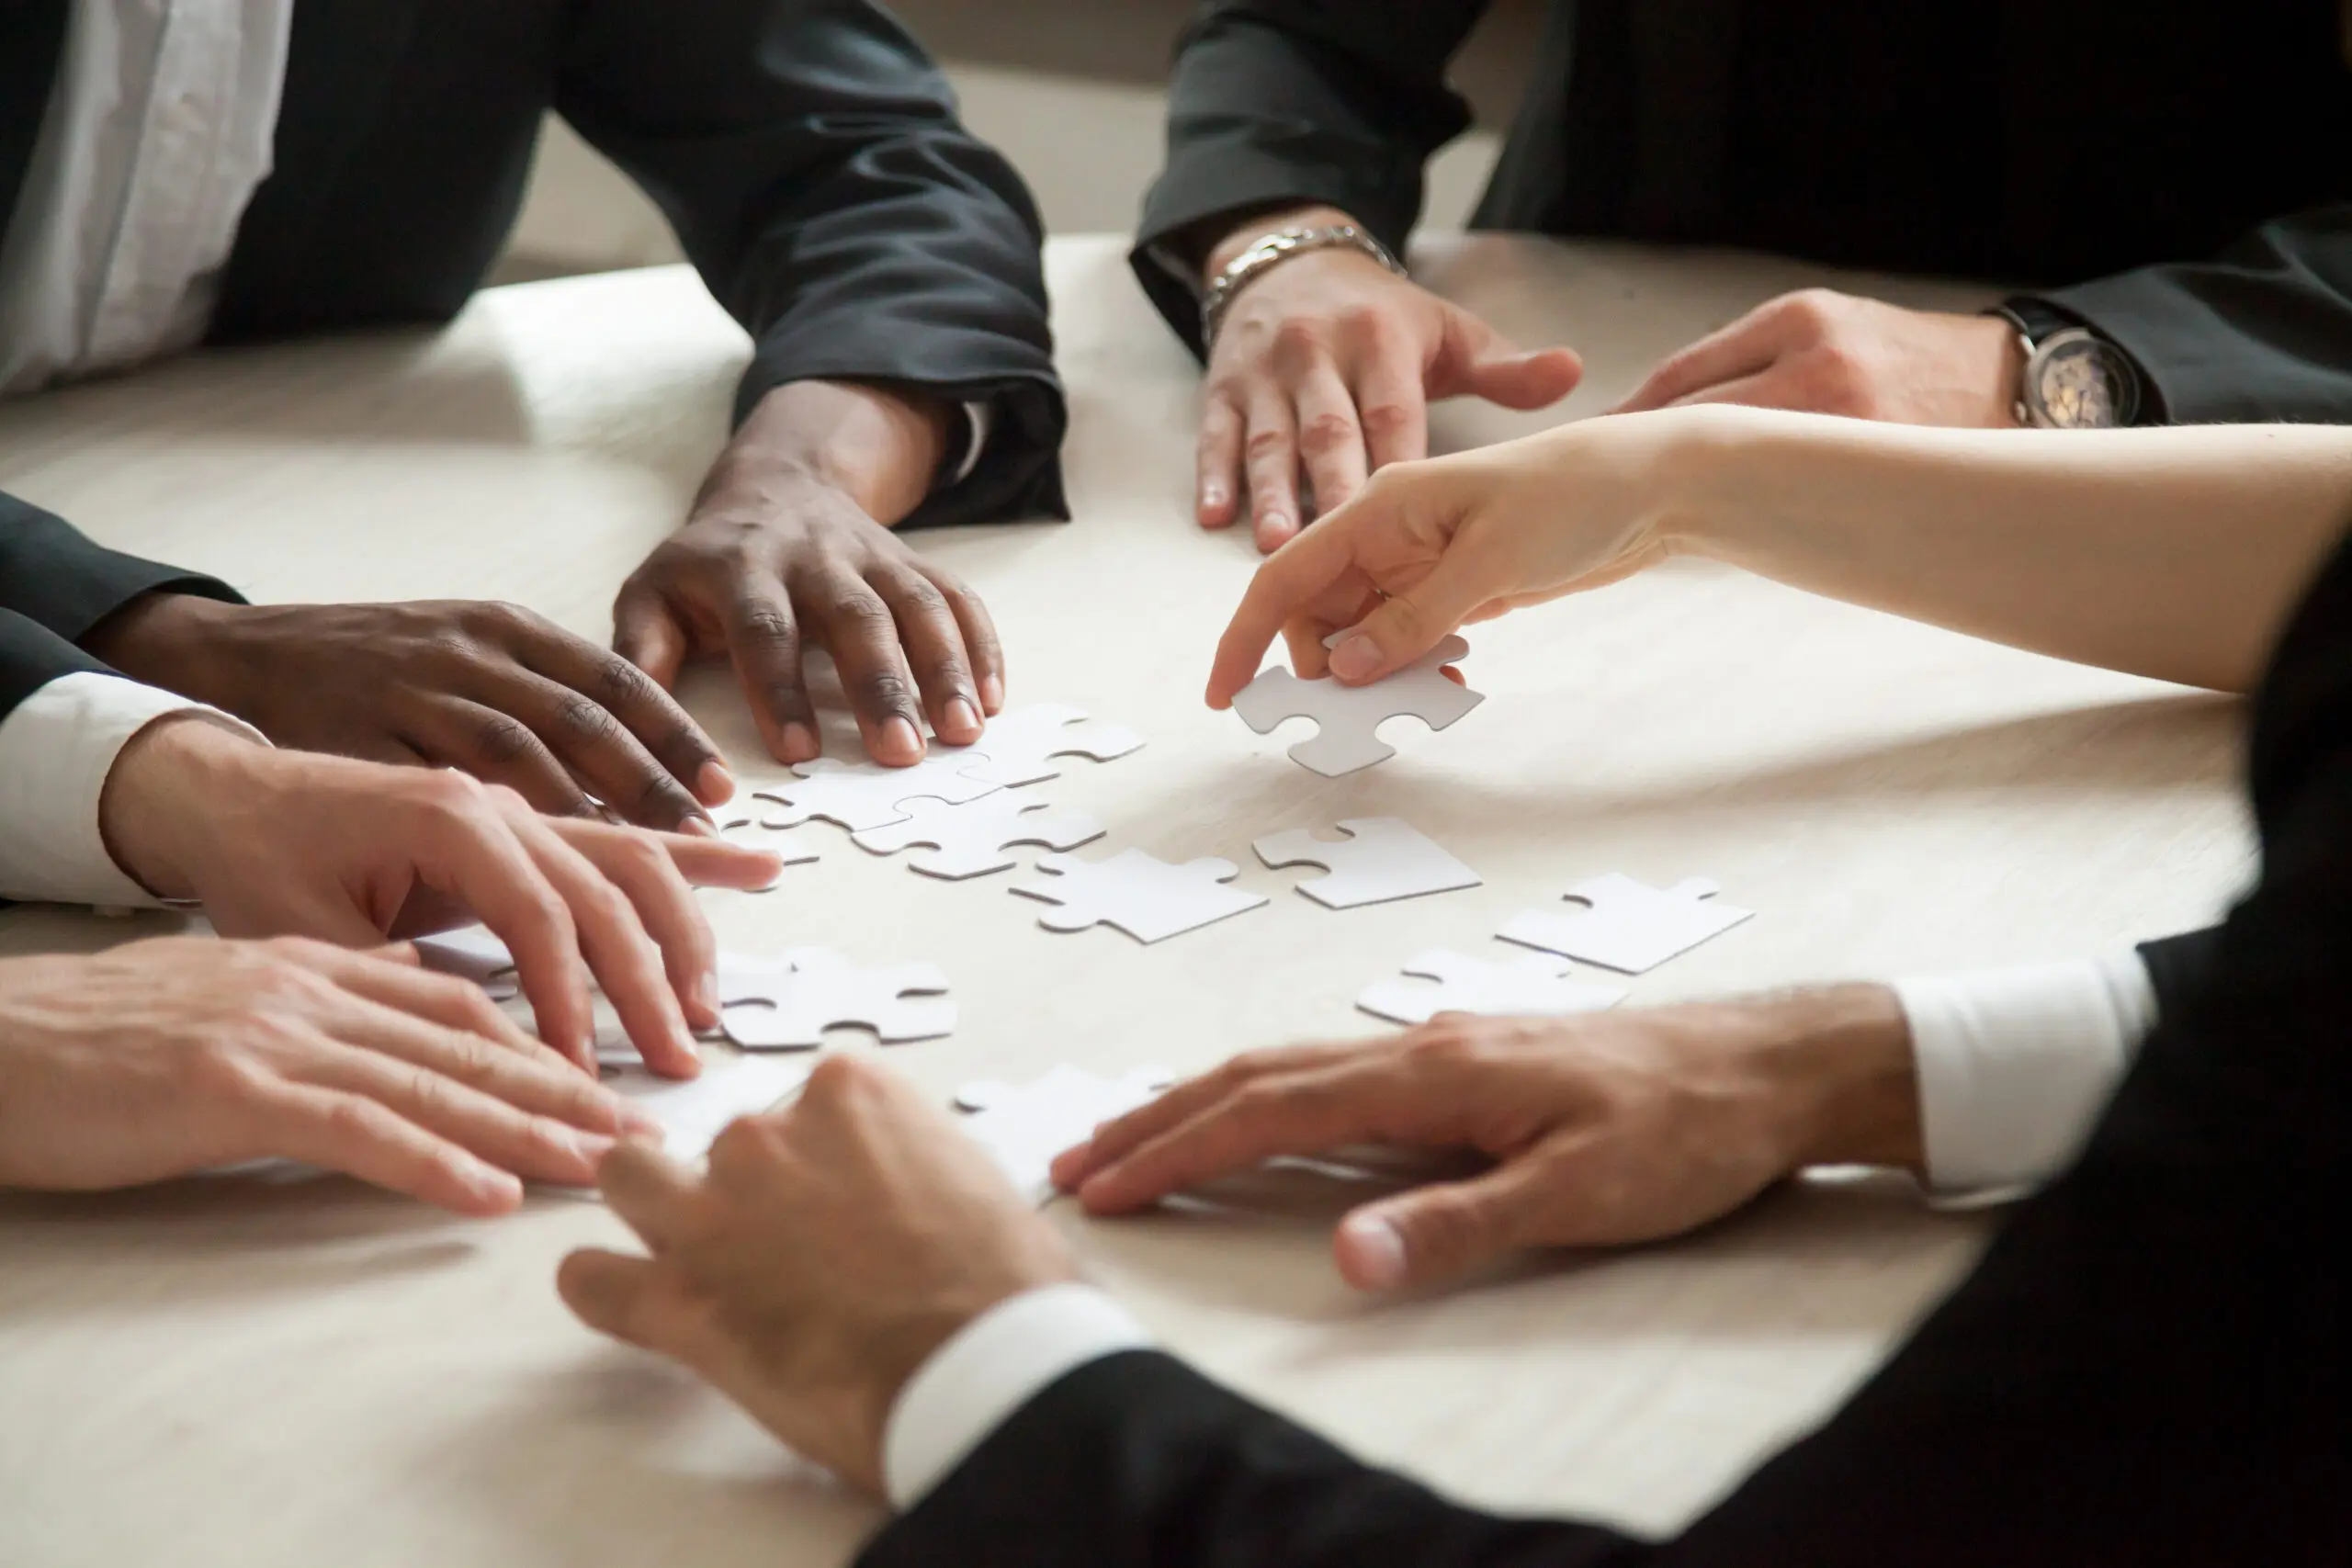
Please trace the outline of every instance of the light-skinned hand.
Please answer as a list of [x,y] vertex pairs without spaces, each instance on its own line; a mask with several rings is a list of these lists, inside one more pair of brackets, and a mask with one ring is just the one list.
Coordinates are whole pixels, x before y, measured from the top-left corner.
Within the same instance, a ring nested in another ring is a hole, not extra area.
[[788,1446],[872,1495],[882,1493],[881,1451],[888,1415],[904,1383],[961,1326],[1012,1295],[1075,1278],[1075,1266],[1057,1233],[1017,1195],[981,1151],[905,1079],[853,1055],[822,1061],[794,1104],[731,1125],[712,1145],[707,1177],[693,1175],[648,1145],[627,1142],[605,1157],[599,1180],[611,1208],[644,1239],[650,1257],[586,1249],[565,1258],[557,1281],[564,1300],[592,1328],[683,1362],[733,1399]]
[[160,897],[198,900],[223,936],[303,935],[362,950],[478,919],[507,943],[545,1039],[594,1073],[591,978],[600,983],[650,1068],[688,1077],[699,1067],[687,1030],[717,1025],[716,945],[689,884],[762,887],[781,869],[775,854],[698,836],[660,834],[584,819],[540,817],[515,793],[450,770],[402,768],[266,748],[201,718],[183,716],[149,726],[117,758],[100,802],[101,832],[119,865]]
[[[1197,453],[1197,517],[1204,528],[1227,528],[1248,511],[1260,549],[1272,552],[1297,534],[1309,514],[1302,499],[1303,474],[1317,513],[1327,514],[1354,496],[1373,471],[1427,456],[1427,406],[1431,401],[1466,394],[1516,409],[1543,408],[1569,394],[1581,377],[1581,362],[1566,347],[1521,352],[1476,317],[1351,249],[1333,248],[1291,256],[1250,280],[1227,305],[1208,357]],[[1257,239],[1283,229],[1352,222],[1336,209],[1311,209],[1251,219],[1210,250],[1206,268],[1210,278]]]
[[1123,1214],[1279,1156],[1314,1156],[1356,1145],[1471,1152],[1493,1162],[1481,1175],[1424,1186],[1356,1208],[1340,1224],[1333,1244],[1340,1273],[1358,1288],[1376,1290],[1436,1283],[1521,1248],[1623,1245],[1675,1235],[1727,1214],[1805,1164],[1837,1163],[1919,1164],[1917,1090],[1905,1023],[1891,990],[1860,985],[1751,1001],[1533,1020],[1446,1015],[1395,1038],[1246,1054],[1102,1128],[1054,1163],[1054,1179],[1095,1214]]
[[1905,423],[1976,428],[2011,428],[2025,355],[2016,329],[2001,317],[1916,310],[1819,288],[1781,295],[1667,358],[1614,412],[1633,412],[1705,402],[1731,403]]
[[240,942],[177,937],[133,943],[94,956],[49,955],[0,961],[0,1186],[84,1190],[117,1189],[272,1156],[311,1162],[469,1215],[499,1214],[520,1202],[520,1178],[578,1184],[591,1179],[598,1160],[624,1131],[643,1131],[643,1118],[509,1021],[475,985],[419,970],[410,949],[359,953],[301,939]]

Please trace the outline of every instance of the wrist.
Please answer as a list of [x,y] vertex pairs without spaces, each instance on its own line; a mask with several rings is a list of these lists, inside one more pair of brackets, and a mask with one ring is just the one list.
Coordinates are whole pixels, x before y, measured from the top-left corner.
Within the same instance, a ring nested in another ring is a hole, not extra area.
[[947,400],[925,392],[835,381],[804,381],[777,386],[761,400],[714,466],[696,503],[696,512],[754,509],[765,515],[797,492],[817,488],[841,494],[882,525],[892,525],[912,512],[929,493],[941,466],[957,411]]
[[1917,1073],[1907,1022],[1893,987],[1872,984],[1851,984],[1803,990],[1750,1003],[1762,1042],[1758,1058],[1778,1086],[1786,1167],[1791,1172],[1811,1166],[1853,1164],[1924,1170],[1925,1160]]
[[1343,210],[1328,205],[1314,204],[1255,213],[1231,228],[1208,249],[1198,281],[1204,291],[1243,253],[1271,235],[1286,230],[1323,228],[1348,224],[1362,227],[1353,217]]
[[219,838],[223,805],[248,802],[257,764],[271,756],[267,748],[196,711],[168,714],[145,727],[124,746],[108,772],[98,806],[101,840],[119,868],[159,898],[186,900],[198,896],[200,856]]
[[250,608],[187,592],[155,592],[141,595],[110,614],[80,640],[84,650],[125,675],[144,683],[225,706],[209,689],[209,652],[220,636]]

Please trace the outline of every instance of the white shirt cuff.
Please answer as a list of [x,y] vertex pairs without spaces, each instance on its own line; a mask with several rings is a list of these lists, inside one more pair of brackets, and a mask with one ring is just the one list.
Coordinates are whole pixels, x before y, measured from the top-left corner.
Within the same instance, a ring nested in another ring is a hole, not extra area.
[[157,719],[176,713],[198,712],[266,745],[258,731],[204,705],[108,673],[78,671],[45,683],[0,720],[0,899],[155,908],[162,902],[118,866],[104,844],[99,807],[105,784],[118,756],[132,739]]
[[987,401],[967,401],[962,406],[967,424],[967,438],[962,456],[955,470],[937,488],[944,490],[961,484],[978,467],[993,429],[993,408]]
[[886,1426],[882,1470],[888,1501],[899,1512],[910,1509],[1001,1425],[1036,1394],[1079,1367],[1120,1351],[1148,1347],[1151,1339],[1128,1314],[1096,1288],[1067,1282],[1034,1290],[1000,1303],[964,1326],[921,1367],[899,1395]]
[[1897,981],[1894,987],[1909,1023],[1919,1092],[1923,1139],[1929,1186],[1942,1193],[1972,1192],[1977,1201],[2006,1199],[2058,1173],[2076,1152],[2156,1018],[2157,1001],[2145,964],[2134,951],[2103,958]]

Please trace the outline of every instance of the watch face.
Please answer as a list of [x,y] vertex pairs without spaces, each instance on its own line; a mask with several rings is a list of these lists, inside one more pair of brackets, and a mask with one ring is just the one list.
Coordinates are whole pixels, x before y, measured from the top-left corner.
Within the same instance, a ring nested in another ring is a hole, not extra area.
[[2048,342],[2031,379],[2031,389],[2039,412],[2055,428],[2106,428],[2130,424],[2137,416],[2138,387],[2132,369],[2111,345],[2077,329],[2058,335]]

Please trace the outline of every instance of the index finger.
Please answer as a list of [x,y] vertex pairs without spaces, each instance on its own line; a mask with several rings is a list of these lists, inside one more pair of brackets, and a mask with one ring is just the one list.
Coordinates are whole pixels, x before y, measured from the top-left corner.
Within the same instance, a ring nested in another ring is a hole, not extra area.
[[1256,676],[1265,651],[1285,625],[1356,566],[1356,540],[1366,516],[1360,499],[1293,538],[1260,566],[1219,642],[1207,691],[1208,705],[1219,709],[1228,706],[1234,694]]
[[1623,413],[1658,410],[1705,388],[1758,371],[1770,365],[1780,350],[1781,334],[1777,329],[1778,316],[1760,308],[1668,355],[1634,392],[1611,412]]
[[[552,634],[531,640],[523,650],[525,667],[574,693],[591,707],[568,706],[565,713],[589,751],[610,750],[610,766],[594,776],[628,777],[642,771],[643,757],[620,737],[600,738],[594,714],[608,713],[692,798],[684,804],[718,805],[731,796],[734,785],[717,746],[671,694],[628,658],[549,627]],[[665,825],[684,817],[676,808],[676,790],[664,790],[665,780],[647,779],[642,785],[648,806],[659,807]]]

